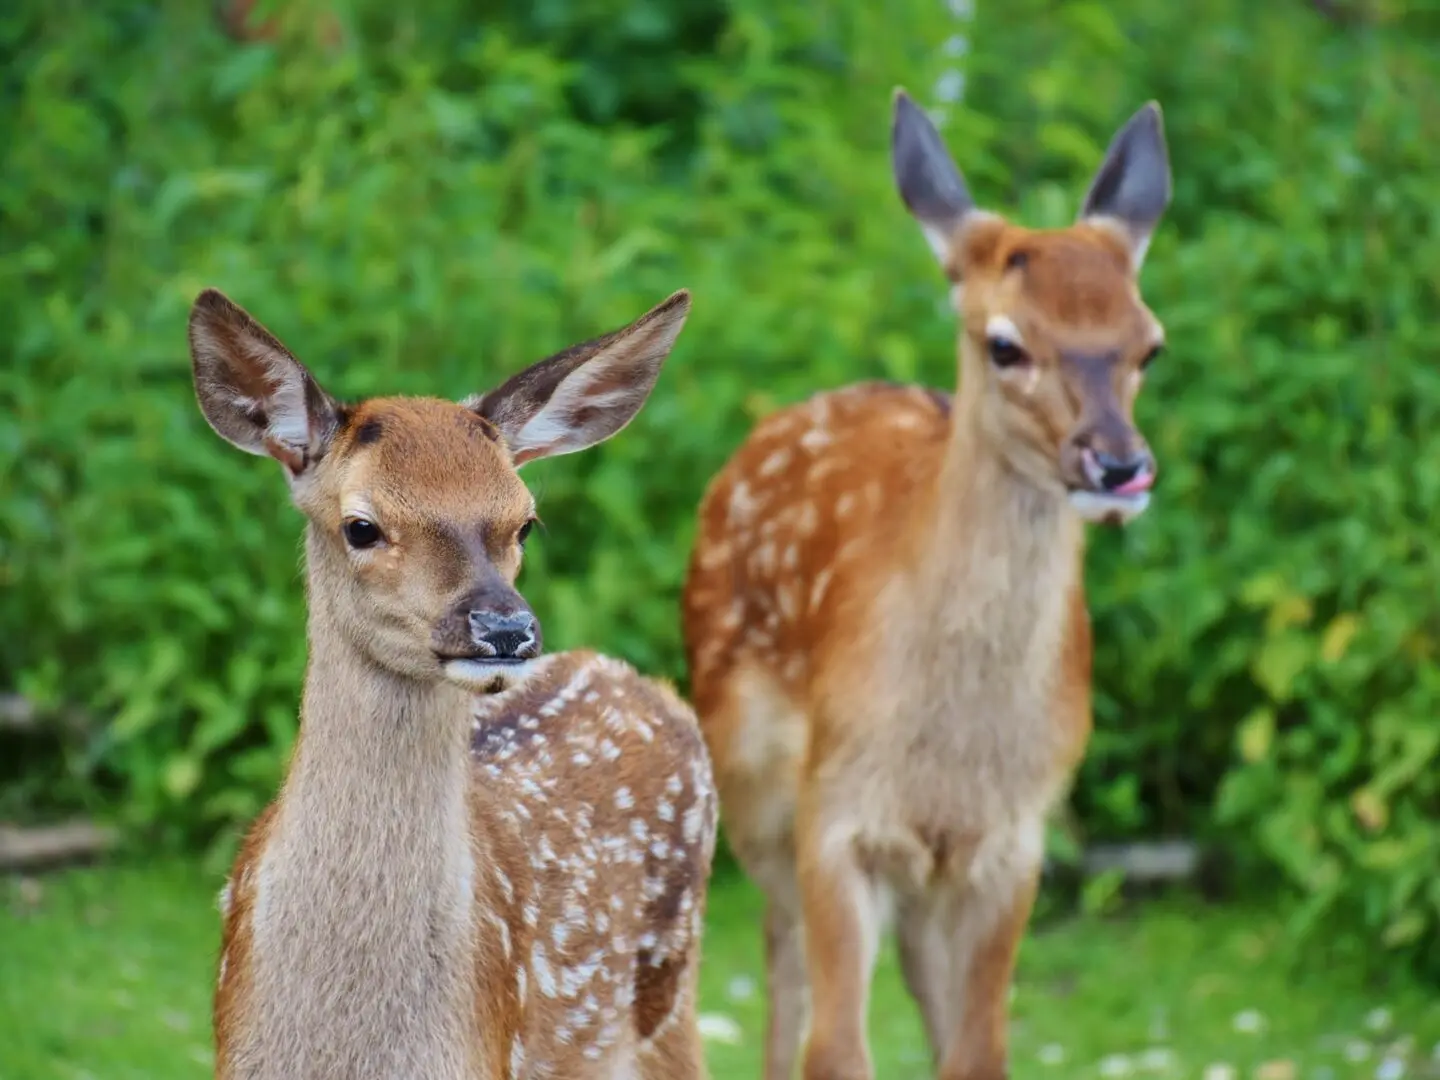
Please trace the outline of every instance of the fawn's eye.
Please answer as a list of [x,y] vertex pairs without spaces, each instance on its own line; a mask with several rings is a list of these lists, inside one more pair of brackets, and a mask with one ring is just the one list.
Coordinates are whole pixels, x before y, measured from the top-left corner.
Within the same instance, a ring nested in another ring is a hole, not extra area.
[[1140,363],[1139,367],[1141,371],[1146,371],[1164,351],[1164,345],[1156,345],[1145,356]]
[[530,519],[523,524],[518,531],[516,541],[523,548],[527,539],[531,533],[535,523],[535,519]]
[[987,342],[988,355],[992,363],[998,368],[1011,368],[1028,362],[1029,358],[1024,349],[1009,339],[997,336],[989,338]]
[[367,549],[373,546],[383,538],[380,529],[371,521],[361,518],[353,518],[346,521],[343,526],[343,532],[346,540],[351,548],[359,550]]

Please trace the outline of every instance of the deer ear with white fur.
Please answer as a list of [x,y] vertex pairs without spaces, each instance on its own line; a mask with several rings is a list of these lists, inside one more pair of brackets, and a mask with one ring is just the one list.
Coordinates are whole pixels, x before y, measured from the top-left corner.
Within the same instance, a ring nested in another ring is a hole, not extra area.
[[683,327],[690,308],[690,292],[681,290],[629,325],[597,339],[571,347],[520,372],[495,389],[464,403],[497,427],[517,467],[531,460],[576,452],[603,441],[623,429],[638,412],[655,385],[662,365]]
[[338,406],[301,363],[266,329],[218,290],[207,289],[194,301],[189,321],[189,339],[195,388],[201,412],[218,435],[247,453],[272,457],[284,465],[291,480],[298,477],[323,456],[338,427]]

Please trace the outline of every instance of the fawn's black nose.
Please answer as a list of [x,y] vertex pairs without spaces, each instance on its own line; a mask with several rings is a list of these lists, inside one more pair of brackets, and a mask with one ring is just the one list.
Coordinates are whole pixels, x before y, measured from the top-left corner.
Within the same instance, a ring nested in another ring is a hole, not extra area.
[[535,616],[527,611],[512,612],[470,611],[468,618],[472,639],[483,658],[499,660],[522,660],[534,658],[540,651],[539,627]]
[[1119,457],[1099,449],[1087,451],[1086,470],[1095,486],[1102,491],[1117,494],[1131,494],[1147,490],[1153,484],[1154,476],[1153,458],[1146,450]]

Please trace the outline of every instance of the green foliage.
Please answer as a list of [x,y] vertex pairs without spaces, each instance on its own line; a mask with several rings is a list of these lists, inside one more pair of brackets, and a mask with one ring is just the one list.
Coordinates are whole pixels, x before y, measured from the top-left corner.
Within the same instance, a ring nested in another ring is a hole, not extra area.
[[[595,644],[651,671],[682,677],[676,608],[700,490],[759,414],[817,388],[873,376],[951,384],[954,331],[937,269],[892,191],[887,161],[889,89],[900,82],[927,99],[958,23],[939,0],[797,4],[586,1],[476,6],[448,0],[416,16],[367,0],[262,5],[280,16],[276,40],[242,45],[221,34],[208,5],[24,2],[1,12],[0,304],[9,332],[0,391],[0,682],[57,716],[79,707],[103,722],[63,760],[0,753],[0,806],[107,797],[129,823],[185,839],[224,836],[272,794],[290,741],[304,659],[298,527],[274,465],[238,455],[208,432],[195,407],[183,342],[186,308],[202,285],[216,284],[268,323],[335,393],[469,393],[554,350],[629,320],[682,284],[695,290],[695,311],[651,403],[625,434],[595,451],[526,469],[549,529],[535,540],[524,583],[554,645]],[[1431,181],[1440,163],[1433,24],[1399,21],[1396,5],[1287,3],[1015,0],[980,4],[966,57],[967,105],[950,109],[945,134],[982,201],[1040,226],[1067,222],[1112,130],[1147,96],[1164,103],[1176,174],[1176,204],[1153,244],[1143,284],[1171,339],[1137,411],[1159,457],[1163,481],[1152,511],[1123,533],[1095,534],[1089,580],[1096,630],[1096,737],[1073,803],[1090,837],[1196,831],[1283,875],[1311,900],[1307,915],[1342,918],[1419,957],[1434,949],[1440,909],[1435,564],[1427,525],[1440,511],[1440,453],[1424,439],[1440,412],[1434,320],[1440,241]],[[330,47],[314,32],[318,12],[339,12],[342,38]]]

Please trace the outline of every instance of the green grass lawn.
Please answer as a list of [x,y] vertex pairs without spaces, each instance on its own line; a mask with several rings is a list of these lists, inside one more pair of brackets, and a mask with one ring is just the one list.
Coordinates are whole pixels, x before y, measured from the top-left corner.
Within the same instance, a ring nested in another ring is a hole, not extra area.
[[[1325,975],[1296,976],[1281,962],[1282,938],[1276,917],[1251,910],[1207,908],[1194,901],[1166,900],[1108,920],[1077,919],[1034,931],[1024,947],[1013,1008],[1014,1077],[1135,1077],[1291,1079],[1439,1077],[1440,999],[1397,976],[1384,988],[1368,985],[1352,966],[1330,967]],[[208,1004],[218,929],[214,881],[186,863],[162,862],[73,871],[37,880],[0,880],[0,1080],[162,1080],[205,1077],[210,1063]],[[758,1076],[764,1005],[758,895],[742,878],[724,873],[713,886],[702,1004],[715,1080]],[[878,1080],[928,1077],[917,1019],[888,952],[877,977],[870,1027]]]

